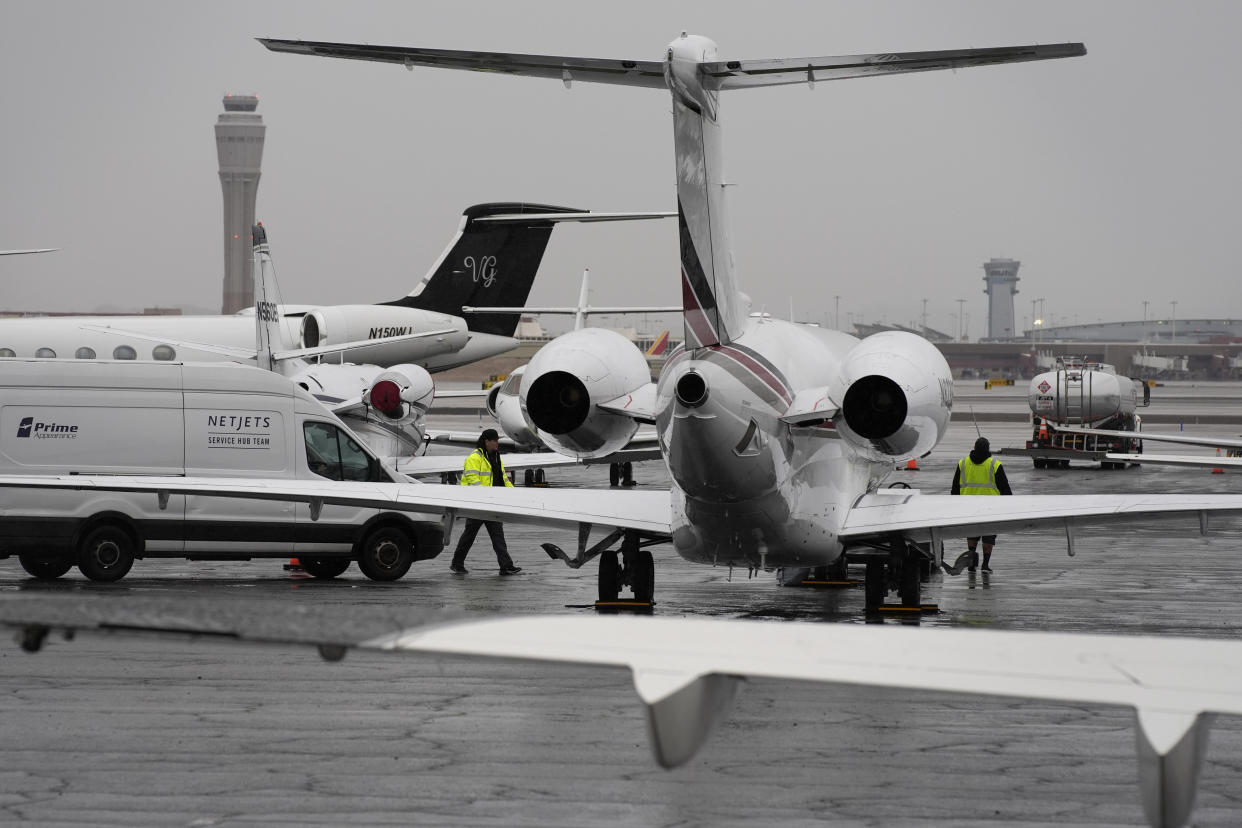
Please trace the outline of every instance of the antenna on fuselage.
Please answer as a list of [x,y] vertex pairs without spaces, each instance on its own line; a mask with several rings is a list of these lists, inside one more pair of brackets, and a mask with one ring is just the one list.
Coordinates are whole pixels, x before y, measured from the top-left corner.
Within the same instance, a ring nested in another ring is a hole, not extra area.
[[968,406],[968,410],[970,411],[972,422],[976,430],[978,438],[983,436],[979,427],[973,411],[973,406]]

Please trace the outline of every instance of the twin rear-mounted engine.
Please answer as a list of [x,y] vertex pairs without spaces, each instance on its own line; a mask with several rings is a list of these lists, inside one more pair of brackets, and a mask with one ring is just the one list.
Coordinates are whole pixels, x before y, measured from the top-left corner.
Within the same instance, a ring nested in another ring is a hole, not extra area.
[[839,402],[840,410],[835,419],[836,429],[855,452],[872,461],[885,462],[921,457],[936,445],[948,424],[952,409],[953,383],[950,368],[939,350],[924,338],[903,332],[882,332],[865,338],[847,354],[832,387],[831,397]]
[[402,425],[417,421],[425,415],[434,398],[434,383],[429,373],[418,365],[402,364],[390,367],[377,376],[363,393],[362,400],[392,425]]
[[524,371],[520,393],[521,406],[527,420],[534,425],[544,443],[556,450],[580,458],[601,457],[623,448],[632,438],[638,427],[637,422],[629,417],[601,409],[600,405],[634,392],[650,383],[650,370],[644,357],[634,344],[616,332],[600,329],[586,328],[562,335],[539,350]]

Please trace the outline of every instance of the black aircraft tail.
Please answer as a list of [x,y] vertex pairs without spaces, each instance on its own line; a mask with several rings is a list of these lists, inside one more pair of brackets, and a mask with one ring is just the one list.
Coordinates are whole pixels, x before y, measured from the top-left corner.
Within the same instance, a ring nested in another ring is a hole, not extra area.
[[586,212],[565,207],[512,202],[479,204],[466,209],[457,235],[425,278],[409,296],[382,304],[420,308],[463,317],[471,331],[512,337],[520,318],[520,314],[468,314],[461,311],[463,306],[490,306],[519,307],[525,305],[554,226],[560,220],[577,220]]

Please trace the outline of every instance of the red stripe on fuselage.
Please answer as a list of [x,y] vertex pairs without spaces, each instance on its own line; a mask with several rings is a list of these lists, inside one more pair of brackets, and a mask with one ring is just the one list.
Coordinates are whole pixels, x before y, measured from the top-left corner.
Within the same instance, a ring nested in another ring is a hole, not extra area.
[[712,350],[724,356],[729,357],[762,381],[765,385],[773,390],[787,405],[791,403],[793,398],[792,392],[784,381],[754,357],[734,346],[725,345],[714,347]]

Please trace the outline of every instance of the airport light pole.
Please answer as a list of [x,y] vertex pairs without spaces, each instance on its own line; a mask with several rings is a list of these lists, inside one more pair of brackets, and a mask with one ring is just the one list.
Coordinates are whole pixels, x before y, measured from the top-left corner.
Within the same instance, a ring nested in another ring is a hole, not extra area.
[[839,294],[834,296],[835,304],[834,317],[833,326],[835,330],[840,330],[839,323],[839,306],[840,298]]
[[1171,301],[1172,308],[1171,331],[1171,342],[1176,342],[1176,307],[1178,303],[1176,299]]
[[957,333],[957,341],[962,342],[962,336],[963,316],[962,316],[964,304],[966,300],[960,298],[956,300],[959,306]]
[[922,333],[925,338],[927,335],[927,307],[928,299],[923,297],[922,302],[923,307],[922,312]]

